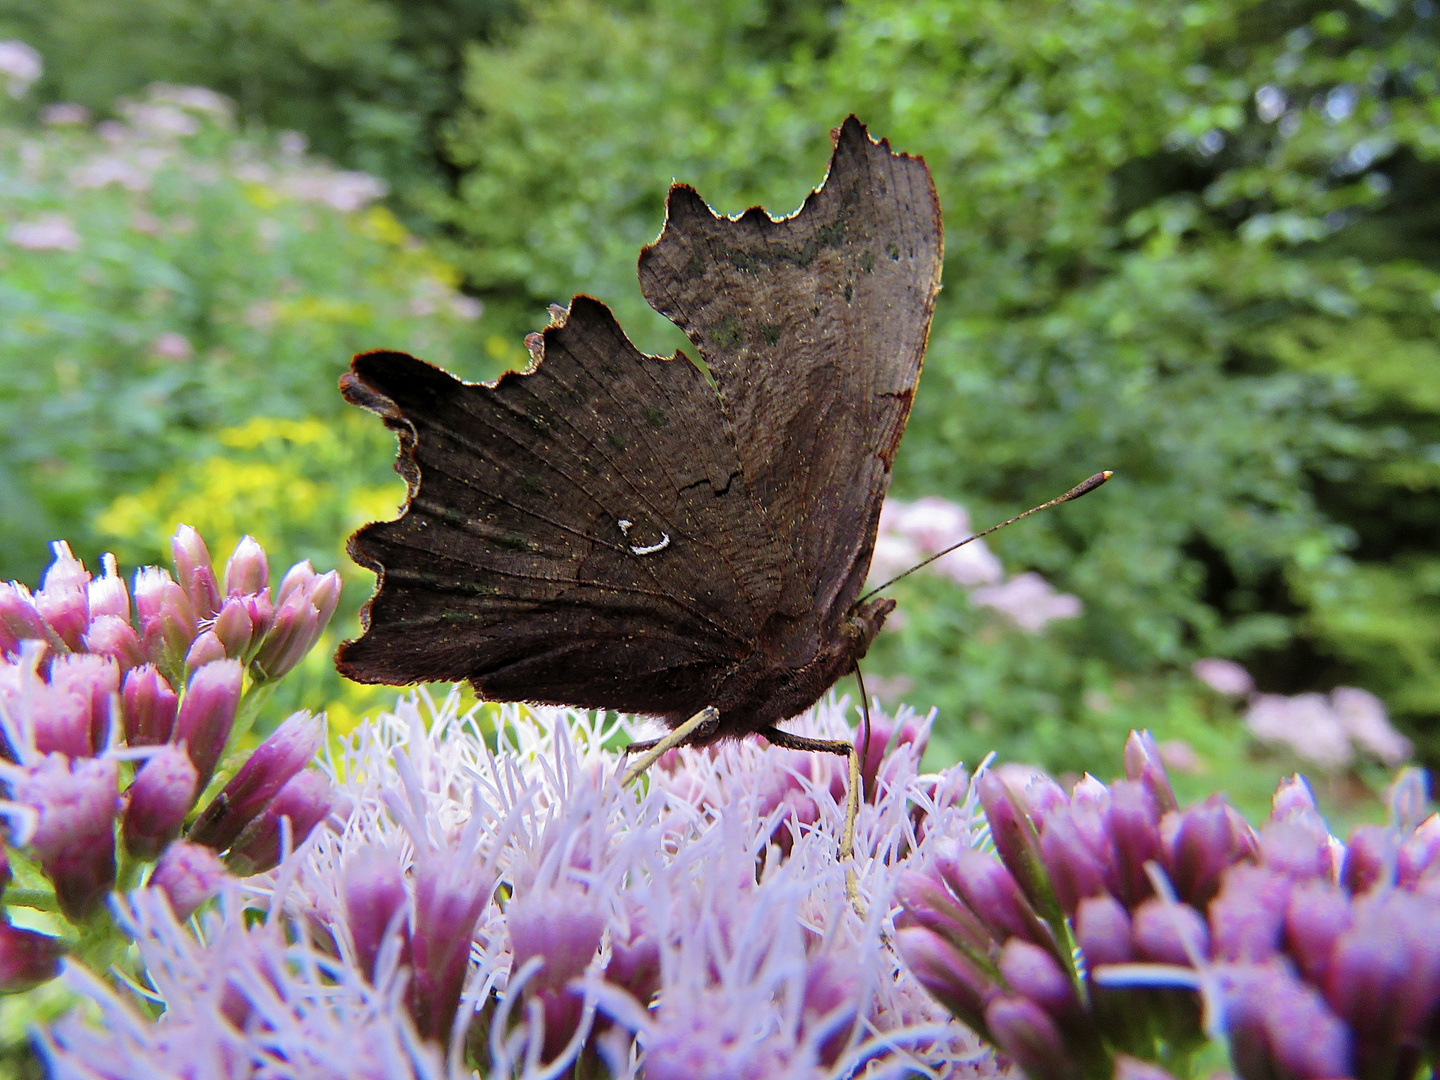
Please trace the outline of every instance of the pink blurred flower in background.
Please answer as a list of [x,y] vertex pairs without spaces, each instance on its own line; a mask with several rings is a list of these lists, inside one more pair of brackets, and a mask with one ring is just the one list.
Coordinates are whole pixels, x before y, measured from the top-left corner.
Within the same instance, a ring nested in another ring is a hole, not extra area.
[[18,99],[26,94],[31,86],[43,74],[43,63],[40,55],[32,46],[17,40],[0,41],[0,76],[5,78],[7,91],[12,98]]
[[1230,696],[1246,696],[1254,690],[1254,681],[1248,672],[1239,664],[1229,660],[1214,658],[1204,658],[1195,661],[1191,666],[1191,670],[1195,677],[1219,693]]
[[993,608],[1023,630],[1037,634],[1052,620],[1078,617],[1084,611],[1080,599],[1070,594],[1058,593],[1041,575],[1027,571],[1001,584],[978,588],[971,594],[973,602],[979,605]]
[[152,344],[152,350],[155,355],[164,359],[176,362],[180,362],[190,359],[194,354],[194,350],[189,340],[183,335],[177,332],[165,332],[158,336]]
[[68,218],[60,213],[45,215],[27,222],[18,222],[10,226],[6,233],[7,238],[17,246],[29,250],[76,251],[81,245],[81,237]]

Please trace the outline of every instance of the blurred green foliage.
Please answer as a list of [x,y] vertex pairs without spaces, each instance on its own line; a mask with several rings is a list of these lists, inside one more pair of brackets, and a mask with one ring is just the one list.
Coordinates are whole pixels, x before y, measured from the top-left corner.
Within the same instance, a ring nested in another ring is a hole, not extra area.
[[233,97],[247,123],[306,132],[316,150],[347,166],[384,176],[414,203],[433,197],[445,186],[446,167],[437,145],[439,126],[458,104],[465,42],[484,39],[517,14],[513,0],[48,0],[0,0],[0,36],[24,39],[46,57],[48,71],[35,93],[43,100],[81,103],[104,115],[118,98],[137,95],[151,81],[202,85]]
[[1087,739],[1086,686],[1163,675],[1202,654],[1242,658],[1270,691],[1354,683],[1379,692],[1436,759],[1440,756],[1440,314],[1440,168],[1440,33],[1432,4],[1094,0],[1073,4],[978,0],[857,0],[840,6],[731,0],[701,6],[559,0],[534,6],[522,30],[471,53],[466,106],[453,126],[453,154],[466,169],[452,221],[465,235],[457,257],[515,336],[539,304],[582,289],[611,301],[642,346],[668,350],[678,338],[645,309],[634,280],[635,249],[657,234],[668,179],[683,177],[729,214],[758,202],[783,213],[799,204],[826,156],[825,128],[853,110],[897,148],[926,155],[940,190],[947,231],[945,282],[915,411],[897,467],[897,492],[955,497],[982,523],[1046,499],[1102,466],[1119,474],[1105,491],[995,538],[1008,569],[1034,568],[1086,601],[1080,623],[1018,650],[981,648],[946,609],[912,599],[912,628],[878,652],[886,673],[919,673],[911,701],[941,704],[944,727],[981,720],[1002,753],[1080,768],[1100,759]]
[[[334,387],[352,352],[375,347],[404,348],[472,373],[477,303],[455,292],[456,273],[422,246],[382,206],[361,207],[374,193],[373,181],[231,132],[220,100],[181,91],[162,91],[97,131],[74,125],[0,130],[0,309],[0,575],[33,581],[47,559],[46,543],[63,536],[92,563],[100,543],[93,516],[122,491],[138,489],[190,459],[226,451],[213,434],[252,416],[334,418],[349,412]],[[383,482],[390,472],[381,432],[371,451],[348,463],[357,486]],[[281,515],[302,516],[299,495],[275,508]],[[163,543],[166,532],[145,534],[147,544]],[[332,566],[337,537],[324,542]]]

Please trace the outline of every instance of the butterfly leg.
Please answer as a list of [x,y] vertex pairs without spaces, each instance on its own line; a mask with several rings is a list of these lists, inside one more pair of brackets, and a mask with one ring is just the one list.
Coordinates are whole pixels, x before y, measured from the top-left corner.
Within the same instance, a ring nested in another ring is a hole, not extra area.
[[[787,749],[843,755],[848,758],[848,776],[845,821],[838,854],[840,861],[853,860],[855,831],[858,814],[861,777],[859,756],[853,743],[842,740],[819,740],[793,734],[771,726],[760,729],[759,734],[776,746]],[[846,874],[847,895],[859,911],[858,888],[855,881],[853,868],[848,868]]]
[[662,738],[633,744],[622,751],[622,757],[634,751],[642,755],[628,767],[621,778],[621,786],[626,786],[640,776],[666,752],[695,738],[703,738],[714,731],[719,719],[719,712],[712,707],[707,706]]

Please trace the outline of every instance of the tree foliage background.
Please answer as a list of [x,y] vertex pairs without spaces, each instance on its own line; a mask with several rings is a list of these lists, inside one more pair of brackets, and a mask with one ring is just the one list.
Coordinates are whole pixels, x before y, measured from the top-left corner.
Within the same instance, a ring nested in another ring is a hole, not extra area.
[[[1440,759],[1440,26],[1434,2],[1026,0],[719,0],[704,4],[578,0],[394,0],[0,0],[0,34],[30,41],[50,62],[40,96],[99,108],[155,79],[205,83],[236,98],[244,125],[299,128],[320,152],[387,178],[399,217],[456,266],[487,311],[465,346],[474,374],[524,364],[523,335],[545,323],[544,306],[583,291],[609,302],[642,348],[666,352],[684,342],[638,295],[635,253],[659,232],[668,182],[683,178],[729,214],[757,203],[788,213],[820,178],[831,127],[852,111],[899,149],[924,155],[935,174],[946,219],[946,275],[916,407],[897,466],[896,493],[953,497],[981,524],[1044,500],[1102,466],[1119,474],[1102,493],[998,536],[994,546],[1010,570],[1035,569],[1085,602],[1085,614],[1036,639],[995,626],[944,583],[897,586],[907,624],[877,644],[875,673],[906,676],[911,704],[941,707],[940,749],[972,758],[988,749],[1064,769],[1109,763],[1110,731],[1169,724],[1220,762],[1242,760],[1232,714],[1185,673],[1200,655],[1239,659],[1266,690],[1290,693],[1351,683],[1379,693],[1432,765]],[[293,413],[334,416],[333,380],[321,377],[286,400]],[[38,553],[0,550],[6,577]],[[367,345],[407,347],[398,324]],[[0,368],[25,362],[16,346],[0,344]],[[264,351],[242,379],[269,380]]]

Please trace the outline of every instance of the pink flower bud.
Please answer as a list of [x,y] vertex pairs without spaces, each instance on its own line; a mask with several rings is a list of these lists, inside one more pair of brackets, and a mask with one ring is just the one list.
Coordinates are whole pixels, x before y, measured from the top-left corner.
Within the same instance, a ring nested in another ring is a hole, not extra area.
[[944,881],[1000,940],[1014,935],[1046,948],[1054,947],[1047,927],[1042,923],[1009,870],[994,858],[968,846],[958,845],[936,858],[935,865]]
[[130,597],[123,578],[119,576],[115,557],[108,553],[102,556],[103,575],[91,579],[88,585],[88,607],[92,620],[105,616],[120,619],[128,624],[131,616]]
[[1115,1066],[1112,1080],[1177,1080],[1174,1076],[1156,1064],[1123,1054],[1116,1054],[1115,1059]]
[[1153,888],[1144,864],[1152,861],[1164,866],[1166,857],[1159,830],[1160,811],[1150,791],[1141,782],[1126,780],[1111,785],[1111,798],[1108,820],[1121,886],[1120,898],[1132,907],[1153,894]]
[[1330,882],[1313,880],[1302,883],[1292,890],[1285,916],[1285,938],[1290,952],[1306,980],[1318,986],[1323,986],[1336,941],[1352,924],[1351,900],[1341,888]]
[[611,958],[605,972],[605,980],[624,989],[643,1006],[648,1006],[661,985],[661,961],[659,943],[640,926],[638,916],[631,918],[627,933],[613,932]]
[[212,618],[219,609],[220,591],[207,547],[197,531],[182,523],[172,539],[172,549],[177,581],[185,591],[198,618],[204,621]]
[[58,974],[60,960],[64,953],[64,943],[58,939],[35,931],[14,926],[6,922],[0,924],[0,993],[14,993],[31,989],[53,978]]
[[573,979],[583,975],[598,950],[605,927],[605,919],[595,900],[581,886],[563,886],[531,888],[514,896],[506,908],[506,920],[516,969],[535,956],[543,959],[543,966],[526,986],[531,991],[563,988]]
[[1132,731],[1126,741],[1124,752],[1124,762],[1127,779],[1140,782],[1149,793],[1161,815],[1178,810],[1178,804],[1156,741],[1150,731]]
[[[358,968],[368,979],[375,980],[378,956],[388,934],[397,930],[404,935],[403,921],[397,925],[396,915],[403,909],[407,899],[403,875],[397,853],[377,848],[366,848],[346,862],[341,893],[345,914],[345,923],[353,943]],[[408,958],[402,953],[403,962]]]
[[902,960],[923,987],[960,1021],[977,1030],[984,1031],[985,1005],[1000,992],[996,980],[963,952],[937,933],[924,927],[911,926],[899,929],[895,935],[895,946]]
[[1209,907],[1211,937],[1216,958],[1221,960],[1261,962],[1275,955],[1280,947],[1291,888],[1291,878],[1266,867],[1240,865],[1232,868],[1225,874],[1220,893]]
[[1341,878],[1342,884],[1354,895],[1363,894],[1378,886],[1388,886],[1394,883],[1398,860],[1399,838],[1395,830],[1385,826],[1373,825],[1359,825],[1354,828],[1347,843]]
[[227,651],[223,644],[213,630],[207,630],[200,633],[194,640],[185,656],[185,669],[187,676],[192,676],[198,668],[213,661],[226,659]]
[[1190,966],[1192,953],[1204,959],[1209,953],[1209,932],[1202,915],[1188,905],[1153,897],[1141,904],[1134,912],[1132,918],[1132,932],[1137,954],[1141,959],[1161,963]]
[[309,560],[305,560],[292,566],[285,574],[273,597],[276,608],[283,606],[285,600],[293,593],[299,591],[308,594],[313,591],[314,584],[318,576]]
[[294,848],[303,843],[313,829],[328,816],[335,799],[329,780],[316,770],[303,770],[284,784],[259,817],[250,823],[231,847],[226,860],[228,866],[240,877],[264,872],[279,864],[282,854],[282,820],[290,820],[291,842]]
[[1202,911],[1219,891],[1221,878],[1225,870],[1243,857],[1248,847],[1237,833],[1237,824],[1222,796],[1216,795],[1199,804],[1187,808],[1182,814],[1172,847],[1173,881],[1179,897]]
[[[852,965],[842,966],[831,957],[821,956],[811,959],[806,965],[805,983],[802,998],[802,1033],[818,1025],[828,1027],[828,1032],[817,1048],[817,1056],[822,1064],[832,1068],[843,1053],[854,1031],[855,1004],[860,990],[859,974]],[[850,1022],[836,1025],[836,1018],[843,1013]],[[656,972],[658,977],[658,948],[656,954]],[[648,996],[637,1000],[648,1001]]]
[[72,757],[85,757],[93,754],[108,741],[111,708],[119,685],[118,667],[107,657],[78,654],[58,657],[52,662],[48,687],[35,687],[34,710],[35,749],[41,753],[60,752]]
[[88,597],[89,574],[71,552],[66,541],[57,541],[52,544],[55,559],[45,573],[41,588],[34,598],[35,607],[70,650],[77,651],[82,648],[82,640],[90,620]]
[[421,1037],[444,1044],[455,1019],[466,974],[476,924],[488,900],[489,890],[455,871],[445,855],[424,855],[416,861],[412,950],[414,973],[409,989],[409,1009]]
[[323,740],[323,722],[302,711],[289,717],[248,758],[217,797],[200,815],[188,833],[188,840],[222,851],[230,847],[245,827],[261,813],[285,784],[313,759]]
[[268,586],[268,564],[264,550],[253,538],[247,535],[241,538],[226,565],[224,586],[226,594],[230,596],[259,593]]
[[1432,814],[1418,825],[1403,842],[1397,857],[1397,883],[1404,888],[1413,888],[1426,876],[1440,875],[1440,814]]
[[146,655],[142,641],[129,621],[113,615],[100,615],[94,619],[83,639],[83,647],[88,653],[109,657],[115,661],[121,674],[145,663]]
[[1134,959],[1135,952],[1129,913],[1120,902],[1108,894],[1086,898],[1080,902],[1076,915],[1076,937],[1090,971],[1101,965],[1127,963]]
[[1053,891],[1047,879],[1041,854],[1038,834],[1018,799],[994,772],[986,771],[977,780],[977,790],[989,824],[993,842],[1005,865],[1030,901],[1042,909],[1052,902]]
[[1111,883],[1118,891],[1118,876],[1113,866],[1102,863],[1079,832],[1071,812],[1067,807],[1052,814],[1040,839],[1042,858],[1059,903],[1066,914],[1073,914],[1084,898],[1107,894]]
[[241,694],[243,671],[238,661],[228,659],[211,662],[200,668],[191,679],[180,706],[173,738],[184,742],[199,776],[197,790],[203,791],[208,784],[223,751],[235,719]]
[[266,593],[226,597],[212,627],[229,657],[248,663],[263,637],[273,614]]
[[1313,878],[1333,879],[1333,867],[1328,837],[1318,836],[1305,826],[1285,821],[1272,821],[1261,828],[1260,861],[1266,867],[1297,880]]
[[912,719],[898,726],[879,717],[872,724],[867,745],[864,741],[865,730],[863,726],[856,731],[855,742],[857,753],[863,754],[861,764],[862,780],[867,797],[872,801],[878,796],[876,785],[887,751],[908,745],[915,746],[917,755],[923,755],[928,739],[928,733],[920,720]]
[[1077,1017],[1081,1010],[1080,1003],[1068,976],[1050,952],[1017,938],[1012,938],[1004,945],[999,962],[999,969],[1011,992],[1024,996],[1042,1007],[1052,1018],[1062,1022]]
[[264,679],[278,679],[293,669],[315,644],[338,604],[339,590],[339,575],[332,571],[317,577],[312,574],[293,586],[283,600],[278,600],[273,621],[255,656],[252,666]]
[[1063,1038],[1056,1024],[1039,1005],[1025,998],[1004,994],[990,1002],[985,1011],[985,1023],[996,1046],[1018,1066],[1030,1080],[1079,1080],[1082,1074],[1079,1065],[1066,1050]]
[[60,651],[64,651],[64,644],[40,613],[28,589],[16,582],[0,583],[0,629],[5,632],[4,652],[15,653],[19,641],[30,640],[44,641]]
[[1241,1076],[1284,1076],[1302,1080],[1355,1076],[1349,1034],[1315,990],[1296,979],[1283,965],[1222,964],[1216,969],[1221,990],[1221,1014],[1236,1071]]
[[13,782],[14,800],[37,811],[37,824],[28,844],[53,884],[61,910],[73,923],[85,920],[99,908],[114,883],[116,872],[114,826],[118,803],[118,770],[113,759],[84,758],[71,761],[61,754],[50,754],[28,769],[23,777]]
[[126,794],[122,825],[122,832],[127,852],[138,859],[153,860],[179,835],[186,815],[195,803],[198,775],[185,750],[171,743],[161,747],[155,755],[143,763]]
[[958,900],[940,880],[930,874],[905,869],[900,875],[895,888],[895,898],[904,909],[896,918],[897,926],[920,925],[942,935],[957,946],[977,956],[984,957],[993,952],[998,944],[991,932],[970,909]]
[[187,919],[204,903],[218,893],[230,875],[217,855],[209,848],[179,840],[166,847],[148,881],[147,886],[164,892],[177,919]]
[[184,657],[197,631],[197,618],[192,604],[183,589],[163,569],[148,567],[137,572],[134,590],[135,602],[140,622],[141,634],[151,661],[166,671],[177,672],[182,669]]
[[132,747],[159,745],[169,741],[173,730],[177,711],[178,699],[169,684],[153,665],[144,665],[129,672],[125,678],[122,697],[126,744]]
[[1352,907],[1353,923],[1336,939],[1324,984],[1325,996],[1336,1013],[1352,1027],[1362,1063],[1381,1060],[1398,1044],[1417,1045],[1430,1034],[1440,1002],[1440,902],[1400,890],[1376,890],[1358,899]]
[[1407,766],[1399,771],[1390,788],[1388,796],[1392,824],[1404,834],[1414,830],[1426,816],[1429,803],[1429,787],[1425,769],[1413,766]]

